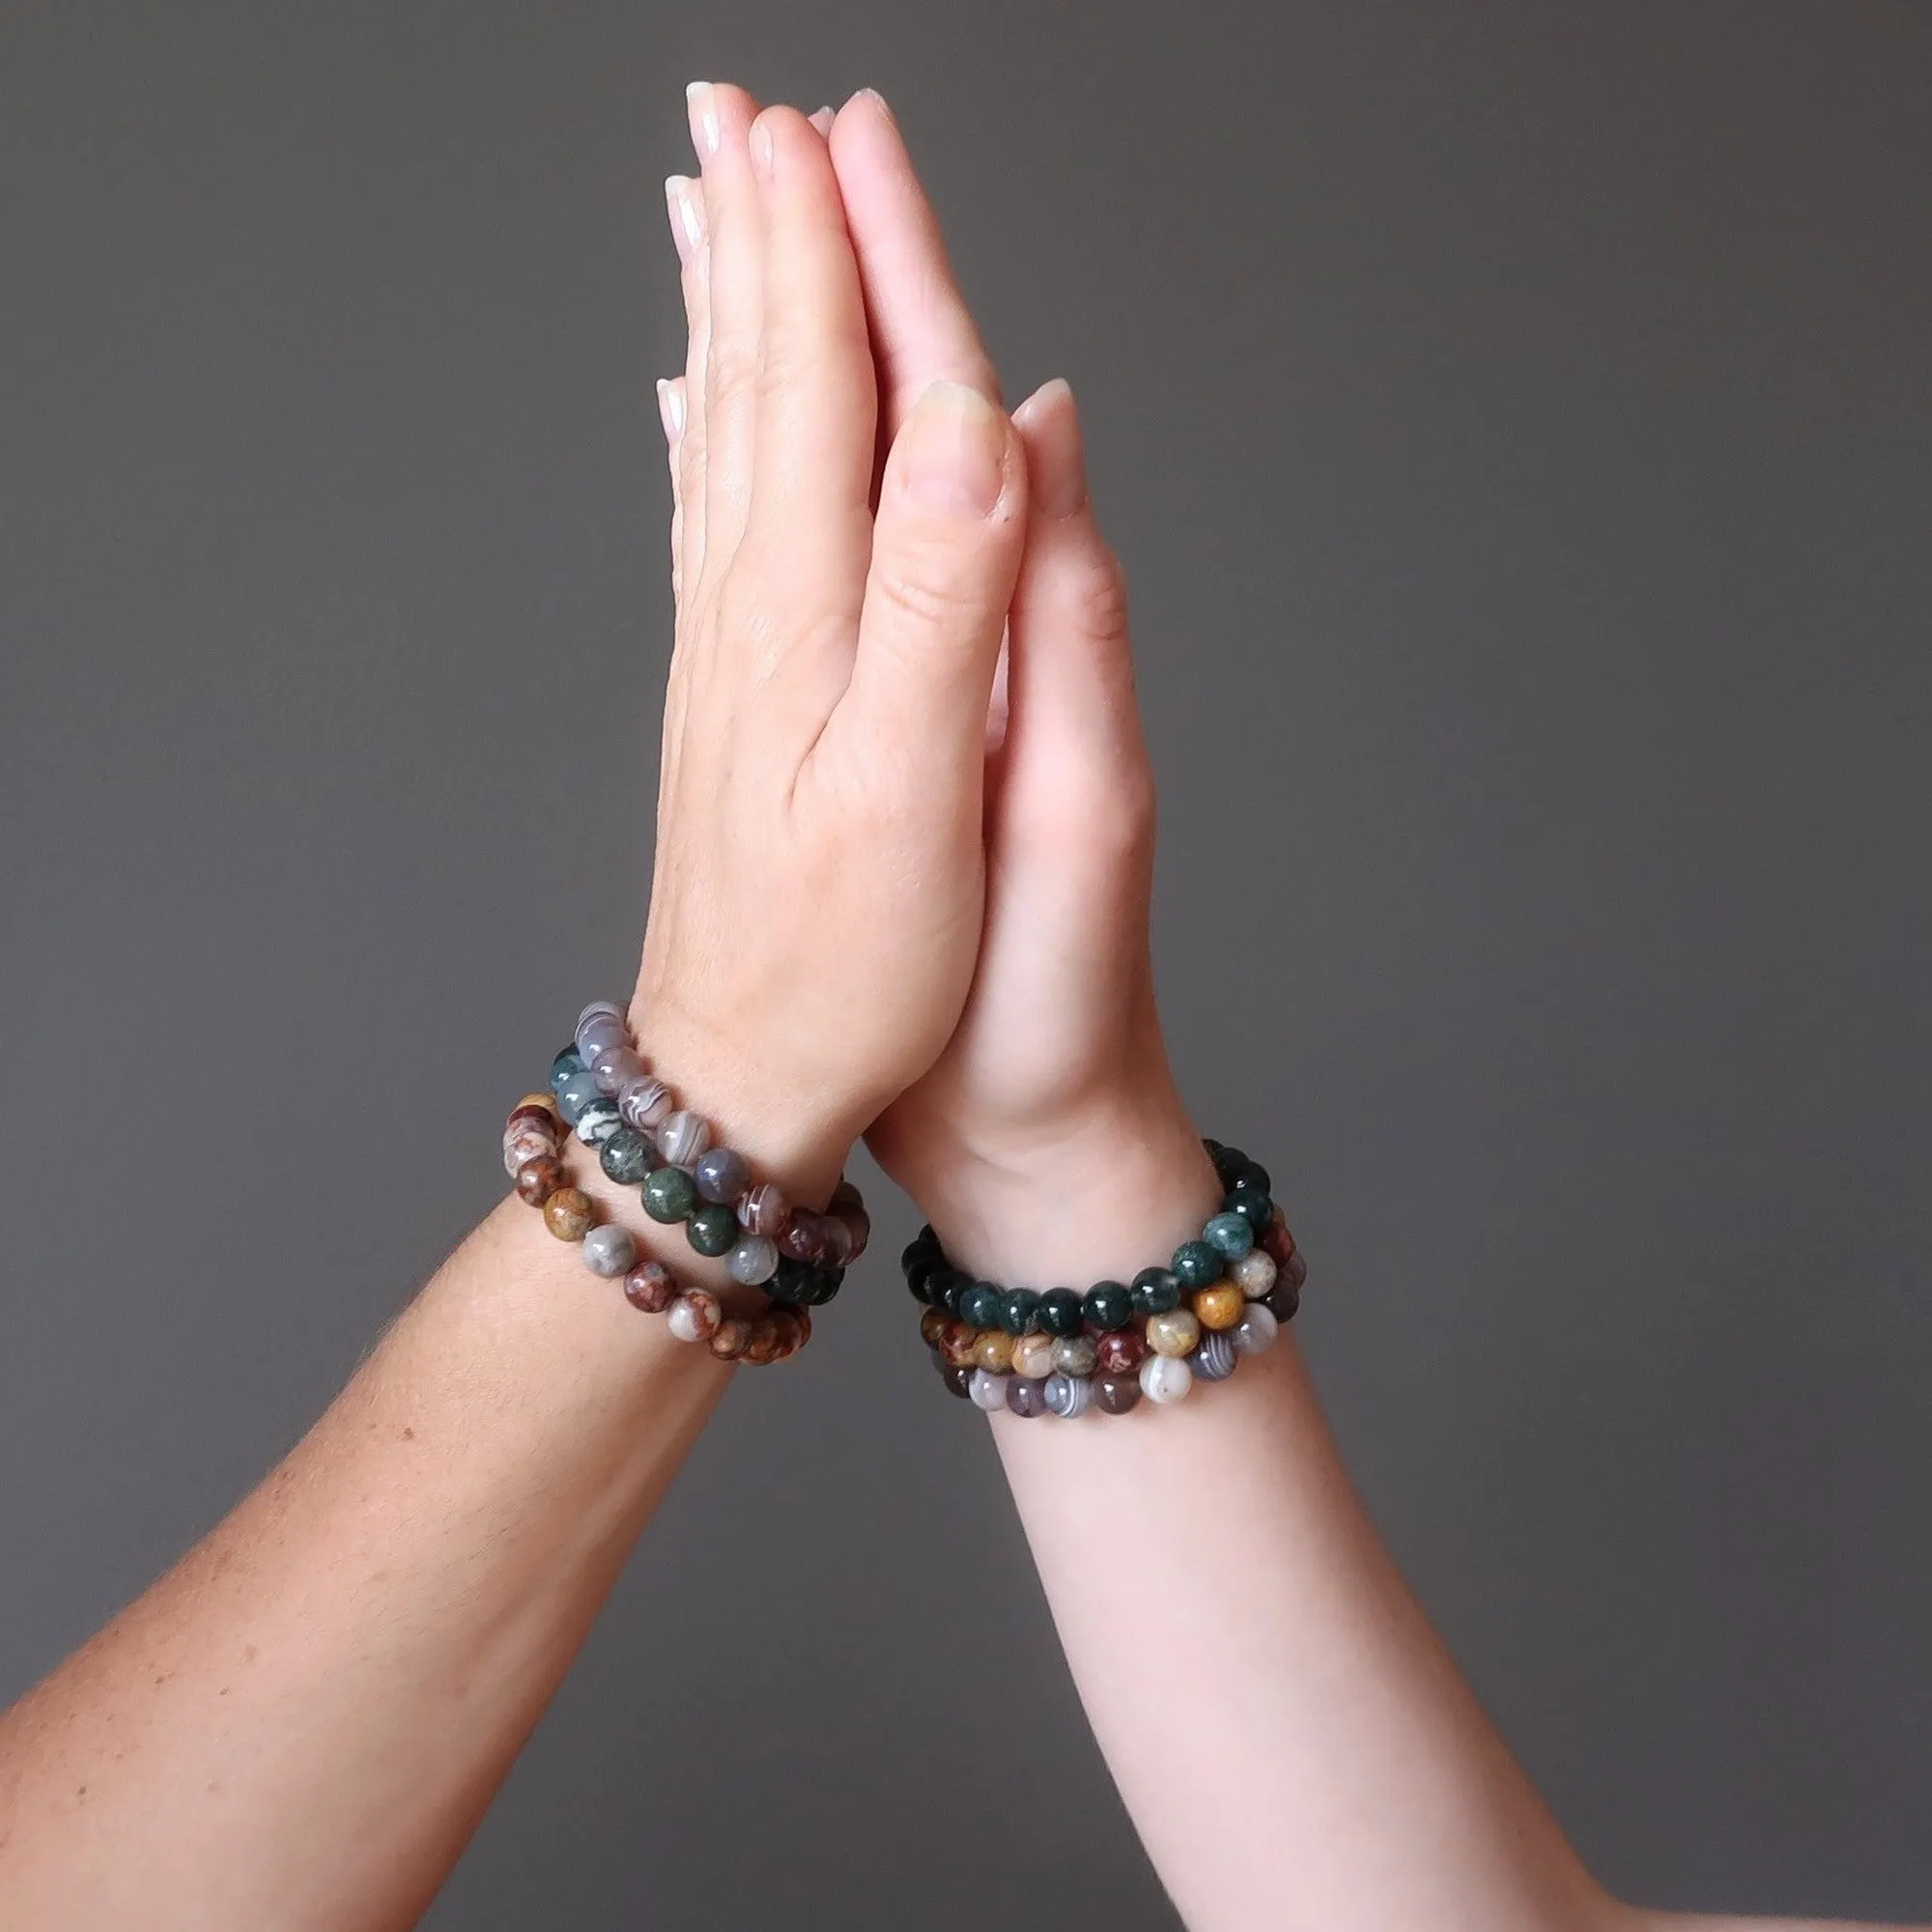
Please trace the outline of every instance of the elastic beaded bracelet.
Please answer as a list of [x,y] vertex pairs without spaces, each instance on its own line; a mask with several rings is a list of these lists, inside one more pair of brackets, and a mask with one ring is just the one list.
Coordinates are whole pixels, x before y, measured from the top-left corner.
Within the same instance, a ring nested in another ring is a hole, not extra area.
[[1243,1356],[1264,1352],[1296,1313],[1308,1271],[1263,1168],[1238,1150],[1205,1141],[1225,1193],[1222,1208],[1162,1266],[1145,1268],[1128,1284],[1104,1280],[1082,1293],[1064,1288],[1038,1293],[975,1280],[949,1264],[934,1230],[924,1227],[900,1258],[909,1290],[926,1307],[920,1327],[949,1391],[988,1411],[1004,1407],[1025,1418],[1048,1413],[1071,1420],[1094,1406],[1109,1414],[1126,1413],[1144,1398],[1165,1405],[1185,1398],[1196,1381],[1220,1381],[1232,1375]]

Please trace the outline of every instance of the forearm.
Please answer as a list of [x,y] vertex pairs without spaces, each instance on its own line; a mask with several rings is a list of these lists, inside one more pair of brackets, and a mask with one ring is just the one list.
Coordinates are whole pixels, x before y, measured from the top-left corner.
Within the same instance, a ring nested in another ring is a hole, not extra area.
[[722,1392],[730,1372],[628,1307],[616,1282],[595,1280],[529,1209],[509,1199],[462,1244],[285,1463],[172,1572],[0,1721],[0,1918],[13,1924],[375,1928],[412,1924],[448,1869],[573,1657],[642,1526]]
[[[1194,1932],[1364,1927],[1586,1928],[1622,1921],[1580,1866],[1465,1688],[1361,1511],[1287,1335],[1273,1350],[1179,1404],[1065,1424],[996,1414],[992,1425],[1073,1675],[1106,1758],[1157,1871]],[[1126,1279],[1197,1228],[1219,1195],[1211,1169],[1184,1132],[1168,1132],[1153,1151],[1035,1162],[1036,1190],[997,1185],[937,1223],[958,1264],[1006,1281]]]

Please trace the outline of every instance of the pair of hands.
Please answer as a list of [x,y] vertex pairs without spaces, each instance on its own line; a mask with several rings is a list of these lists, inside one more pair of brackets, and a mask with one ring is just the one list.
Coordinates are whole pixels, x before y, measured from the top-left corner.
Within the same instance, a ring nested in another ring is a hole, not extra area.
[[1048,384],[1009,415],[892,114],[874,93],[811,118],[703,82],[689,97],[701,179],[667,184],[690,328],[685,375],[659,386],[670,454],[676,637],[667,697],[652,904],[631,1017],[642,1050],[752,1156],[805,1199],[825,1192],[860,1134],[968,1266],[1081,1261],[1070,1231],[1140,1173],[1196,1199],[1212,1184],[1166,1062],[1153,997],[1148,935],[1154,815],[1151,779],[1135,700],[1123,585],[1088,501],[1077,411],[1065,383]]

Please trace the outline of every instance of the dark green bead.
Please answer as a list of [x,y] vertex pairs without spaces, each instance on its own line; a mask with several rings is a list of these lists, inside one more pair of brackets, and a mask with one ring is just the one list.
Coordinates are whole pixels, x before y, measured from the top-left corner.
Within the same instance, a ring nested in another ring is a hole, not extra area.
[[927,1284],[939,1265],[935,1253],[921,1240],[914,1240],[902,1253],[901,1265],[909,1290],[915,1298],[923,1303],[927,1301]]
[[1040,1297],[1037,1323],[1042,1332],[1051,1336],[1071,1338],[1080,1334],[1084,1323],[1084,1312],[1081,1295],[1069,1288],[1054,1288]]
[[1098,1334],[1127,1328],[1131,1323],[1134,1308],[1131,1291],[1123,1284],[1111,1280],[1097,1283],[1087,1292],[1083,1305],[1086,1325]]
[[1251,1160],[1245,1160],[1226,1184],[1231,1192],[1237,1188],[1251,1188],[1267,1195],[1272,1194],[1272,1181],[1268,1171],[1262,1165]]
[[1035,1292],[1025,1289],[1013,1289],[1005,1293],[999,1324],[1015,1337],[1027,1333],[1035,1326],[1041,1299]]
[[1171,1264],[1172,1273],[1183,1288],[1191,1290],[1209,1286],[1219,1279],[1224,1270],[1224,1256],[1206,1240],[1196,1239],[1182,1243],[1176,1251]]
[[961,1366],[948,1363],[940,1356],[939,1365],[942,1381],[951,1394],[966,1400],[970,1395],[973,1369],[971,1364]]
[[1246,1217],[1238,1212],[1225,1210],[1209,1219],[1203,1230],[1202,1238],[1221,1255],[1224,1262],[1237,1260],[1251,1250],[1254,1244],[1254,1230]]
[[927,1295],[930,1306],[943,1309],[952,1318],[959,1319],[961,1298],[966,1289],[972,1286],[972,1279],[957,1268],[944,1267],[933,1274],[928,1283]]
[[1000,1325],[1003,1310],[1003,1296],[998,1287],[990,1282],[975,1281],[960,1295],[959,1318],[975,1328],[985,1329]]
[[1135,1310],[1140,1315],[1152,1315],[1170,1312],[1179,1306],[1181,1296],[1181,1287],[1175,1275],[1168,1268],[1154,1266],[1143,1270],[1135,1276],[1130,1291]]
[[553,1094],[559,1092],[563,1085],[576,1074],[584,1071],[584,1064],[573,1044],[565,1047],[554,1059],[550,1076],[550,1084]]
[[600,1164],[608,1177],[620,1184],[634,1185],[642,1181],[651,1170],[654,1159],[654,1147],[649,1137],[629,1127],[621,1126],[604,1140],[599,1151]]
[[1210,1157],[1224,1190],[1232,1188],[1243,1168],[1249,1165],[1249,1159],[1244,1151],[1236,1147],[1218,1146],[1210,1151]]
[[1226,1198],[1224,1208],[1226,1211],[1238,1213],[1247,1221],[1257,1240],[1264,1234],[1271,1221],[1273,1205],[1271,1198],[1265,1191],[1255,1189],[1244,1182],[1231,1189]]
[[842,1288],[845,1270],[835,1266],[825,1266],[812,1269],[812,1280],[807,1303],[811,1306],[821,1306],[833,1300]]
[[805,1304],[809,1302],[814,1290],[814,1271],[811,1265],[782,1255],[774,1273],[762,1286],[769,1298],[775,1302],[788,1304]]
[[683,1220],[690,1214],[696,1203],[696,1187],[692,1175],[685,1169],[668,1166],[655,1169],[646,1177],[641,1190],[644,1209],[653,1219],[666,1224],[673,1224]]
[[723,1257],[736,1245],[741,1233],[733,1208],[722,1204],[706,1203],[691,1212],[687,1221],[687,1238],[694,1251],[709,1258]]

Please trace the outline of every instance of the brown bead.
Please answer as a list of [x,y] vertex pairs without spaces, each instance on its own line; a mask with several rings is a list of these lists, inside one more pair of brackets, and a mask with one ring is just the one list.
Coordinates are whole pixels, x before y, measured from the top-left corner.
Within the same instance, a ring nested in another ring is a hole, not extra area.
[[507,1118],[505,1123],[505,1134],[526,1127],[547,1134],[554,1140],[558,1136],[561,1123],[557,1116],[547,1107],[540,1107],[521,1101]]
[[1275,1207],[1269,1226],[1263,1236],[1260,1244],[1279,1267],[1287,1263],[1295,1251],[1295,1243],[1281,1208]]
[[944,1383],[950,1393],[964,1400],[970,1398],[971,1378],[975,1372],[972,1367],[964,1365],[942,1364],[940,1373]]
[[554,1094],[548,1092],[531,1092],[520,1097],[516,1104],[516,1109],[536,1108],[549,1112],[554,1120],[560,1120]]
[[780,1334],[774,1312],[756,1317],[750,1324],[750,1337],[743,1358],[750,1364],[760,1366],[770,1365],[779,1359],[781,1347]]
[[1112,1415],[1124,1414],[1134,1407],[1141,1399],[1143,1393],[1137,1373],[1110,1373],[1097,1376],[1093,1380],[1094,1399],[1103,1411]]
[[1137,1331],[1129,1329],[1110,1332],[1095,1338],[1096,1366],[1099,1372],[1118,1376],[1130,1375],[1136,1372],[1147,1351],[1145,1341]]
[[764,1182],[751,1187],[738,1200],[735,1207],[739,1224],[749,1232],[776,1239],[784,1227],[792,1208],[783,1193],[774,1183]]
[[810,1265],[822,1265],[829,1257],[830,1246],[823,1216],[808,1208],[795,1208],[782,1231],[776,1237],[776,1243],[784,1256]]
[[532,1207],[540,1207],[565,1183],[565,1170],[560,1160],[553,1153],[546,1153],[524,1162],[518,1169],[514,1180],[515,1189],[520,1200]]
[[801,1350],[809,1344],[814,1331],[810,1309],[803,1306],[792,1306],[787,1311],[796,1326],[797,1334],[796,1350]]
[[1291,1255],[1280,1270],[1280,1276],[1298,1292],[1305,1285],[1308,1271],[1305,1260],[1297,1250]]
[[1009,1372],[1012,1368],[1015,1338],[1003,1329],[983,1330],[980,1335],[976,1350],[977,1365],[996,1374]]
[[1191,1300],[1192,1309],[1202,1327],[1209,1331],[1231,1328],[1238,1322],[1245,1308],[1246,1298],[1238,1286],[1229,1280],[1196,1292]]
[[751,1338],[751,1323],[742,1318],[727,1317],[720,1325],[708,1344],[710,1351],[720,1361],[733,1361],[745,1354]]
[[1276,1285],[1262,1301],[1262,1305],[1267,1308],[1279,1324],[1285,1324],[1293,1321],[1298,1310],[1300,1291],[1284,1277],[1278,1280]]
[[543,1215],[550,1232],[559,1240],[580,1241],[595,1223],[595,1207],[587,1195],[578,1188],[566,1185],[554,1191],[543,1204]]
[[1009,1359],[1012,1371],[1022,1377],[1035,1379],[1042,1378],[1054,1371],[1054,1338],[1045,1334],[1030,1333],[1014,1339]]
[[647,1314],[661,1314],[667,1310],[679,1292],[677,1282],[671,1270],[661,1262],[653,1260],[638,1264],[624,1277],[623,1288],[627,1298],[633,1306]]
[[923,1339],[930,1349],[939,1347],[941,1337],[951,1319],[942,1308],[928,1308],[923,1312],[920,1322],[920,1331]]
[[952,1321],[942,1333],[939,1345],[940,1351],[950,1365],[970,1367],[977,1366],[977,1352],[980,1331],[964,1321]]
[[781,1306],[772,1310],[769,1317],[776,1334],[777,1348],[774,1359],[781,1361],[796,1353],[803,1345],[803,1332],[798,1310],[788,1306]]
[[668,1311],[667,1320],[669,1330],[680,1341],[697,1344],[708,1344],[725,1319],[721,1303],[709,1291],[698,1287],[689,1287],[678,1293]]

